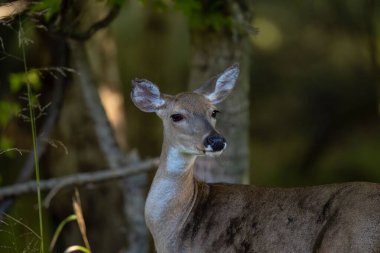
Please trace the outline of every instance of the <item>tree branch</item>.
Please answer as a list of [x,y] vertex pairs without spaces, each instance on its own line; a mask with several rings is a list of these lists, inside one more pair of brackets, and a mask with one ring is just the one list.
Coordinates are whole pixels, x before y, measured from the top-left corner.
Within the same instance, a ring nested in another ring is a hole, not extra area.
[[100,100],[98,92],[96,88],[96,82],[94,78],[86,52],[86,49],[82,43],[72,41],[70,45],[75,62],[76,68],[79,74],[79,84],[82,89],[82,93],[84,97],[84,101],[95,124],[95,130],[101,149],[104,154],[111,169],[116,169],[124,166],[128,163],[126,157],[119,147],[115,138],[110,124],[108,120],[104,109]]
[[89,39],[99,30],[108,26],[118,15],[120,11],[120,6],[118,5],[113,5],[107,15],[102,19],[98,21],[93,24],[85,31],[80,33],[71,31],[61,31],[61,33],[65,36],[74,40],[81,41],[85,41]]
[[17,0],[19,1],[14,1],[9,3],[1,4],[0,5],[0,21],[4,19],[10,18],[15,15],[16,15],[25,11],[29,5],[29,4],[27,1],[23,0]]
[[[93,172],[81,173],[58,178],[53,178],[45,180],[40,181],[40,186],[42,191],[50,191],[54,192],[54,195],[64,188],[81,185],[92,184],[99,183],[111,180],[122,179],[122,178],[141,173],[145,173],[149,171],[154,167],[158,166],[159,160],[158,158],[154,158],[142,162],[136,163],[126,167],[115,170],[104,170]],[[36,181],[32,180],[24,183],[18,183],[13,185],[0,188],[0,200],[18,196],[23,194],[36,192]]]

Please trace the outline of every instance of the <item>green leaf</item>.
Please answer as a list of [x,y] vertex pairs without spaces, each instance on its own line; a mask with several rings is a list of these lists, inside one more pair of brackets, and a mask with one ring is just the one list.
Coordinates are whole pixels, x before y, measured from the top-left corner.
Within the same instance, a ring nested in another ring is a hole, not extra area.
[[36,3],[31,9],[32,12],[44,12],[44,16],[46,21],[49,21],[55,14],[59,12],[61,4],[61,0],[44,0]]
[[34,90],[39,90],[41,87],[41,82],[38,70],[34,69],[32,69],[27,72],[15,73],[10,74],[9,77],[10,88],[11,92],[16,92],[20,91],[22,87],[27,85],[29,83]]
[[13,140],[5,136],[1,136],[3,137],[0,137],[0,150],[4,150],[11,149],[14,144]]
[[[12,147],[14,147],[14,142],[11,138],[4,136],[0,136],[0,156],[3,155],[4,155],[8,157],[13,158],[17,152],[14,152],[18,150]],[[0,184],[1,186],[1,181]]]
[[11,119],[13,117],[17,116],[20,111],[20,107],[19,104],[13,102],[7,101],[0,101],[0,127],[3,127],[8,124],[8,123]]
[[19,74],[12,73],[9,77],[10,87],[11,91],[14,93],[19,91],[23,85],[22,76]]

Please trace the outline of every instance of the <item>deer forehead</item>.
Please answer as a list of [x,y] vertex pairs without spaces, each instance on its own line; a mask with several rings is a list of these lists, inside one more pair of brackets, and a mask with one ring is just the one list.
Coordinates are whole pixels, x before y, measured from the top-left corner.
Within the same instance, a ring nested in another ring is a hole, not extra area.
[[187,92],[189,93],[181,93],[176,96],[175,97],[173,103],[173,112],[182,112],[196,114],[203,114],[213,108],[213,105],[202,95],[195,93]]

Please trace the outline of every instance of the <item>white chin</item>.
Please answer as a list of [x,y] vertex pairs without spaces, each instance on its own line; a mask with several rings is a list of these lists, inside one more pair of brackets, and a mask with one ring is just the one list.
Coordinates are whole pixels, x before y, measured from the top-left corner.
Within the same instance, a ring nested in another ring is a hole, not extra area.
[[220,150],[222,151],[214,151],[216,152],[212,151],[205,151],[205,153],[203,153],[207,156],[211,157],[215,157],[220,156],[223,152],[225,150]]

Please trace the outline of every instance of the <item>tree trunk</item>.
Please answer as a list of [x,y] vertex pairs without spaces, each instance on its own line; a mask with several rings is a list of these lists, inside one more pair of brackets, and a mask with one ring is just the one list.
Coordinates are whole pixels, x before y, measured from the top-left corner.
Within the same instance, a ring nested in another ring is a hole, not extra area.
[[[117,50],[113,35],[110,29],[106,28],[98,32],[88,44],[87,49],[89,56],[93,56],[91,61],[94,69],[93,73],[98,73],[97,78],[100,84],[98,89],[101,100],[109,121],[113,129],[117,143],[124,151],[127,149],[126,124],[126,115],[120,75],[117,64]],[[144,211],[147,183],[147,174],[141,174],[129,177],[123,180],[123,188],[124,214],[127,221],[127,234],[126,236],[127,246],[123,253],[141,253],[148,252],[150,244],[146,243],[149,239],[149,234],[145,224],[144,215]],[[128,163],[136,163],[140,160],[137,153],[133,152],[128,157]]]
[[[86,172],[93,171],[109,167],[99,146],[102,145],[95,137],[94,123],[88,111],[83,102],[83,95],[77,81],[68,87],[60,117],[53,139],[57,140],[65,146],[65,149],[59,147],[55,149],[50,148],[47,160],[50,177],[57,177],[80,172]],[[89,241],[94,253],[108,252],[117,252],[124,246],[126,233],[126,224],[122,209],[122,198],[120,185],[112,182],[93,187],[81,187],[80,192]],[[56,223],[58,224],[69,215],[73,213],[71,201],[73,194],[72,190],[65,190],[54,197],[49,208],[54,215]],[[65,228],[64,233],[59,238],[57,252],[63,252],[68,246],[82,243],[80,234],[76,223],[71,223],[68,228]]]
[[228,32],[209,32],[195,31],[191,33],[192,39],[192,54],[190,80],[190,88],[194,89],[212,77],[221,72],[234,63],[239,63],[241,70],[235,89],[230,96],[217,107],[221,112],[217,122],[217,128],[227,140],[228,147],[221,156],[216,158],[202,157],[197,159],[196,166],[196,174],[199,179],[209,182],[224,182],[237,183],[248,182],[249,152],[249,101],[248,97],[249,89],[249,47],[247,38],[238,36],[234,37]]
[[[138,161],[137,155],[127,156],[121,146],[125,149],[127,145],[125,133],[125,117],[122,92],[116,58],[117,53],[115,43],[108,29],[99,32],[88,44],[71,41],[70,45],[75,68],[79,75],[75,75],[75,84],[71,89],[70,94],[66,99],[60,123],[60,139],[66,144],[70,155],[53,160],[58,162],[57,167],[64,169],[71,168],[77,171],[97,170],[106,167],[113,169],[120,169]],[[141,253],[148,252],[149,235],[144,222],[144,206],[146,191],[146,175],[142,174],[129,177],[119,183],[108,183],[95,189],[81,191],[83,207],[89,240],[94,253],[99,252],[119,252],[124,248],[127,253]],[[104,9],[103,3],[94,4],[89,1],[77,2],[79,10],[87,10],[82,18],[85,22],[78,26],[88,27],[96,21],[106,16],[108,9]],[[78,239],[77,233],[71,233],[65,237],[68,246]],[[102,97],[103,107],[99,95],[99,90]],[[59,173],[66,174],[67,170]],[[97,77],[94,73],[100,73]],[[83,32],[84,28],[78,30]],[[87,59],[92,55],[91,60]]]

